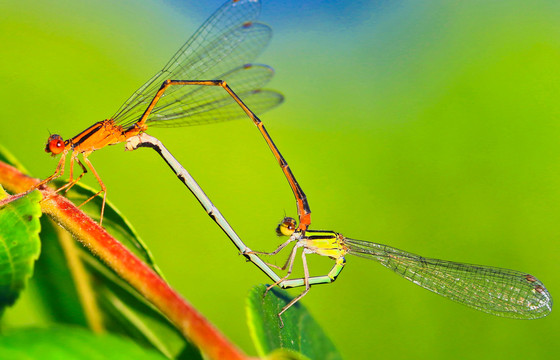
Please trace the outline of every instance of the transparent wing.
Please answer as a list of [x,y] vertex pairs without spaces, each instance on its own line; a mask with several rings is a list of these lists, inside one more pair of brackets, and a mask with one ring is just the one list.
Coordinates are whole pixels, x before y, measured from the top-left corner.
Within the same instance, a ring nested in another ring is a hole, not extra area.
[[529,274],[513,270],[454,262],[423,257],[381,244],[351,239],[344,239],[344,243],[349,247],[349,253],[366,258],[373,259],[405,278],[422,287],[448,298],[479,310],[499,316],[522,319],[534,319],[543,317],[549,314],[552,308],[552,298],[543,284],[536,278]]
[[[159,102],[152,112],[152,116],[146,121],[152,126],[164,127],[185,126],[196,125],[229,120],[247,116],[230,95],[222,87],[204,86],[180,86],[182,91],[174,94],[181,96],[181,100],[170,102]],[[276,106],[283,101],[283,96],[275,91],[267,90],[261,90],[270,80],[274,74],[273,69],[265,65],[249,64],[237,68],[221,76],[222,80],[226,81],[251,110],[259,114]]]
[[[271,36],[271,29],[266,25],[254,22],[260,11],[260,0],[229,0],[211,16],[179,50],[162,70],[157,73],[133,94],[121,107],[113,117],[116,123],[125,127],[137,121],[164,81],[168,79],[179,80],[216,80],[227,74],[233,69],[238,68],[256,58],[268,43]],[[176,120],[178,104],[191,100],[190,96],[195,86],[170,86],[158,103],[157,109],[148,117],[148,121],[164,120],[167,112],[175,114],[169,118]],[[230,83],[231,87],[237,92],[235,83]]]
[[[179,112],[175,114],[171,113],[167,114],[165,120],[154,122],[152,126],[163,127],[178,127],[200,125],[220,122],[244,118],[248,119],[247,115],[237,103],[227,94],[220,99],[214,99],[213,102],[201,104],[197,106],[187,106]],[[259,114],[269,110],[282,103],[284,97],[279,93],[272,90],[256,90],[239,93],[236,93],[252,111]],[[176,115],[176,120],[172,117]]]

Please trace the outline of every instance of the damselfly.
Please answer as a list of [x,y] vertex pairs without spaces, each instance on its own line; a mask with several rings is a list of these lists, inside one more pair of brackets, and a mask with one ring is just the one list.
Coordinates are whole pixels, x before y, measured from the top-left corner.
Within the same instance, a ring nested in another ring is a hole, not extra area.
[[[553,299],[542,282],[530,274],[514,270],[428,258],[414,254],[386,245],[366,241],[351,239],[333,231],[296,230],[296,220],[286,216],[277,228],[277,234],[290,238],[272,253],[255,252],[259,254],[274,255],[291,243],[295,243],[287,260],[283,267],[273,266],[287,271],[286,275],[274,284],[268,287],[267,291],[278,284],[285,288],[305,286],[305,290],[285,306],[278,315],[282,324],[281,315],[309,291],[312,284],[330,283],[335,281],[345,265],[345,256],[349,254],[374,260],[405,278],[422,287],[445,297],[478,310],[498,316],[521,319],[537,319],[548,315],[552,309]],[[334,260],[335,264],[328,274],[323,276],[310,277],[306,258],[307,254],[316,254],[329,257]],[[298,248],[303,248],[302,255],[304,279],[289,279]]]
[[[66,141],[58,134],[50,135],[45,151],[53,155],[62,154],[54,173],[33,188],[39,187],[63,175],[66,156],[70,153],[70,171],[69,182],[56,191],[69,190],[90,169],[100,184],[101,190],[88,199],[84,203],[103,193],[103,202],[100,218],[101,225],[107,192],[105,186],[88,157],[93,151],[122,142],[145,131],[150,127],[173,127],[203,124],[231,120],[245,115],[236,103],[240,98],[258,112],[269,110],[283,101],[282,95],[274,91],[261,89],[273,77],[273,71],[269,66],[251,63],[270,41],[271,29],[267,25],[255,22],[260,10],[260,0],[229,0],[204,22],[191,38],[183,45],[162,70],[158,72],[134,93],[110,119],[98,122]],[[82,173],[74,179],[73,174],[74,161],[81,167]],[[237,93],[236,97],[228,85],[233,83]],[[219,92],[211,87],[223,87],[227,92]],[[80,153],[87,168],[78,158]]]

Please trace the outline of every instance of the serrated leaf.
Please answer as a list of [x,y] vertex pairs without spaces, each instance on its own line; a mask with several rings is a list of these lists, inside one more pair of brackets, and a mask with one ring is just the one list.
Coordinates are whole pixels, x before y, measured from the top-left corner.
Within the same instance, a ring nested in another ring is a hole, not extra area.
[[78,359],[82,360],[95,359],[114,360],[121,359],[133,359],[160,360],[166,358],[155,352],[144,348],[127,339],[109,334],[96,335],[84,329],[75,327],[57,327],[45,329],[29,329],[19,330],[0,337],[0,352],[2,358],[14,360],[23,359],[39,359],[44,360],[57,359]]
[[[33,274],[34,264],[40,253],[40,242],[39,238],[41,209],[39,203],[41,196],[40,192],[34,190],[29,195],[0,207],[0,313],[7,306],[13,305],[26,284],[28,279]],[[0,186],[0,199],[6,198],[7,194]]]
[[311,359],[319,359],[330,360],[343,359],[332,342],[302,304],[298,302],[282,315],[284,327],[280,328],[281,324],[277,315],[285,305],[289,303],[292,299],[286,291],[275,288],[271,289],[265,296],[263,296],[267,286],[259,285],[252,289],[248,297],[247,310],[248,322],[251,335],[260,356],[268,355],[272,358],[278,359],[285,355],[278,353],[269,354],[275,349],[289,349],[297,352]]

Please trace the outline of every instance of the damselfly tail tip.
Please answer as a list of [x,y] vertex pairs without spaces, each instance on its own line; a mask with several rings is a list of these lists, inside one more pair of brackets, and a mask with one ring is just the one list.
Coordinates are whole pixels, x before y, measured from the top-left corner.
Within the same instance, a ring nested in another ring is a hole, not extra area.
[[552,297],[547,289],[542,282],[532,275],[528,274],[525,277],[526,281],[533,285],[532,293],[533,293],[535,298],[534,300],[538,305],[533,304],[534,310],[540,314],[539,318],[540,317],[544,317],[550,314],[551,310],[552,312],[553,301]]

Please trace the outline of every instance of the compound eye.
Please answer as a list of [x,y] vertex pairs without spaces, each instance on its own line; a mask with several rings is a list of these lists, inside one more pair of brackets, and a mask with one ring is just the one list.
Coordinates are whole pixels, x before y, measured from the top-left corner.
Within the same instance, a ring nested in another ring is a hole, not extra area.
[[51,135],[48,140],[47,145],[45,149],[46,152],[51,153],[55,155],[60,153],[65,149],[65,145],[63,140],[61,136],[54,134],[56,135]]
[[278,236],[291,236],[295,231],[297,224],[296,220],[293,218],[289,217],[285,217],[276,229],[276,232]]

